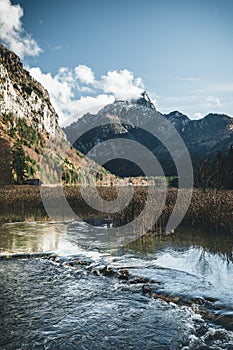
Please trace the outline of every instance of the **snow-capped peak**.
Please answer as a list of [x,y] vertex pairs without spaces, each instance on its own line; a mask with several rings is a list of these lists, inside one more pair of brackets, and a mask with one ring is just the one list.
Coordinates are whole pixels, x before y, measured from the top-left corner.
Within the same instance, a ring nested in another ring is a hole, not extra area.
[[114,103],[116,105],[122,105],[130,107],[137,105],[151,109],[156,110],[156,109],[149,96],[147,92],[145,91],[143,92],[142,92],[140,96],[137,98],[122,100],[118,100],[116,99]]

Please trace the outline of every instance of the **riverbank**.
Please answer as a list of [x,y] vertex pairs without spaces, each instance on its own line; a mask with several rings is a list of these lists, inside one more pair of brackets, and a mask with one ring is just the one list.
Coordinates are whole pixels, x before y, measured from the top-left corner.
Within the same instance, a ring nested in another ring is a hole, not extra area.
[[[199,189],[194,189],[192,195],[191,203],[183,221],[185,223],[193,226],[206,227],[210,230],[215,232],[222,231],[233,232],[232,214],[233,214],[233,190],[218,190],[210,189],[205,192]],[[0,222],[4,220],[5,222],[8,216],[10,221],[17,219],[14,215],[16,211],[20,214],[28,214],[33,216],[35,212],[39,215],[46,217],[46,211],[44,210],[40,192],[41,188],[37,186],[24,185],[18,186],[4,186],[0,187],[0,193],[1,215]],[[111,216],[114,225],[119,226],[133,220],[142,210],[147,200],[147,188],[135,187],[133,198],[129,205],[122,211]],[[79,187],[64,187],[63,190],[66,198],[74,211],[79,211],[83,209],[90,211],[97,216],[101,213],[91,210],[83,199]],[[172,212],[176,199],[177,193],[177,189],[168,189],[166,195],[166,204],[157,224],[153,226],[153,230],[161,232]],[[60,188],[56,187],[43,187],[43,195],[53,203],[59,207]],[[117,198],[117,194],[114,187],[102,187],[97,190],[101,197],[109,202]],[[131,188],[126,187],[124,193],[126,197],[130,194]],[[155,190],[155,198],[160,192],[165,190]]]

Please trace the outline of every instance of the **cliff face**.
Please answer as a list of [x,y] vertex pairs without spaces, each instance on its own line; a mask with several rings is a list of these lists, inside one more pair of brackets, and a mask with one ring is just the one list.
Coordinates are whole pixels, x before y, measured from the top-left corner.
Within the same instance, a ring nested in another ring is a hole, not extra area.
[[51,103],[48,92],[44,89],[42,85],[31,77],[28,71],[24,69],[22,64],[18,56],[0,44],[0,185],[6,184],[17,183],[22,184],[27,183],[28,179],[37,178],[42,178],[44,183],[56,183],[55,179],[59,178],[64,184],[78,184],[82,181],[88,184],[95,178],[95,173],[97,170],[102,177],[110,181],[110,177],[103,168],[99,167],[95,163],[84,157],[84,155],[72,148],[66,138],[65,134],[58,124],[58,116]]
[[25,70],[18,56],[0,44],[0,112],[2,115],[11,113],[20,118],[24,118],[28,124],[40,132],[46,132],[52,137],[61,138],[65,138],[65,135],[58,125],[58,117],[50,101],[48,93],[41,84],[36,81],[30,76],[29,72]]

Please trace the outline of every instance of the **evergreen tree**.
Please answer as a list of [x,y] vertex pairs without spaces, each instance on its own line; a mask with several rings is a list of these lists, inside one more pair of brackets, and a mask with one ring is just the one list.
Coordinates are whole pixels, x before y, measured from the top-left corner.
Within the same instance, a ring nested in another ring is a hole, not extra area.
[[226,187],[230,189],[233,189],[233,146],[231,146],[231,147],[226,158]]
[[232,145],[227,155],[228,156],[223,157],[219,151],[213,161],[202,160],[194,166],[194,176],[195,186],[201,188],[202,188],[204,192],[207,188],[226,189],[233,189],[233,147]]
[[19,142],[16,142],[12,149],[12,168],[16,175],[16,179],[17,183],[21,184],[24,182],[26,175],[27,166],[26,161],[26,157],[25,152],[22,146]]
[[12,156],[11,151],[10,142],[2,138],[0,138],[0,184],[8,184],[12,183]]

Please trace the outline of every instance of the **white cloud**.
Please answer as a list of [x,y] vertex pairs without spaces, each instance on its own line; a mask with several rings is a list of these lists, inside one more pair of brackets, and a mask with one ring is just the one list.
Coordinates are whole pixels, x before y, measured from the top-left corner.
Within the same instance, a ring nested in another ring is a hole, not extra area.
[[79,80],[81,83],[85,84],[90,85],[96,89],[99,89],[106,93],[112,93],[116,98],[123,99],[129,99],[138,97],[142,92],[144,90],[143,83],[141,78],[135,78],[132,72],[126,69],[118,71],[110,71],[105,75],[101,76],[100,80],[95,80],[95,76],[94,73],[90,67],[84,65],[80,65],[74,68],[75,78]]
[[134,78],[134,74],[126,69],[118,71],[110,71],[105,75],[102,76],[100,81],[95,84],[102,88],[104,92],[109,93],[113,93],[116,98],[121,99],[125,99],[136,98],[141,94],[144,89],[143,84],[141,78]]
[[94,97],[90,96],[86,96],[76,97],[74,92],[76,87],[75,74],[72,74],[72,71],[67,68],[60,68],[57,75],[53,76],[49,73],[46,74],[42,73],[41,69],[37,67],[38,68],[31,68],[30,71],[31,75],[43,85],[48,91],[50,95],[51,101],[54,107],[60,118],[60,123],[62,126],[67,125],[85,113],[90,112],[95,113],[105,105],[114,102],[114,95],[100,94]]
[[57,79],[61,82],[65,82],[69,84],[70,86],[74,86],[75,82],[75,79],[72,70],[71,70],[67,67],[60,67],[56,76]]
[[[79,65],[72,70],[66,67],[61,67],[56,75],[52,76],[51,73],[44,74],[39,67],[29,69],[31,75],[43,85],[48,91],[53,105],[60,118],[60,125],[67,125],[79,117],[88,112],[95,113],[105,105],[114,102],[115,98],[126,99],[138,97],[143,90],[143,86],[141,78],[135,78],[132,72],[125,69],[120,71],[113,71],[109,72],[105,75],[101,76],[100,80],[95,80],[94,73],[91,68],[83,65]],[[91,94],[94,96],[87,96],[87,94]]]
[[83,87],[79,86],[78,89],[78,91],[88,93],[94,93],[94,90],[86,86],[81,86]]
[[204,114],[199,112],[195,113],[191,118],[191,119],[195,119],[196,120],[200,119],[204,117]]
[[92,96],[81,96],[81,98],[80,99],[76,99],[70,100],[68,106],[67,104],[68,112],[65,116],[64,114],[61,124],[64,125],[68,125],[83,115],[88,112],[95,114],[96,113],[102,108],[106,105],[109,104],[113,103],[115,99],[113,95],[101,94],[98,95],[94,97]]
[[202,80],[200,78],[190,77],[183,77],[185,78],[180,78],[177,80],[188,82],[198,82]]
[[94,74],[91,68],[87,66],[83,65],[78,65],[80,66],[75,67],[75,72],[76,78],[80,80],[83,83],[89,84],[93,84],[95,80]]
[[57,51],[62,50],[62,47],[59,45],[52,47],[51,50],[52,52],[56,52]]
[[210,104],[210,105],[214,105],[221,106],[221,102],[220,102],[219,98],[213,96],[209,96],[206,98],[206,102]]
[[23,8],[19,5],[12,5],[10,0],[0,0],[0,39],[8,48],[12,50],[22,58],[25,56],[36,56],[42,51],[36,42],[24,29],[22,25],[21,19],[23,16]]

